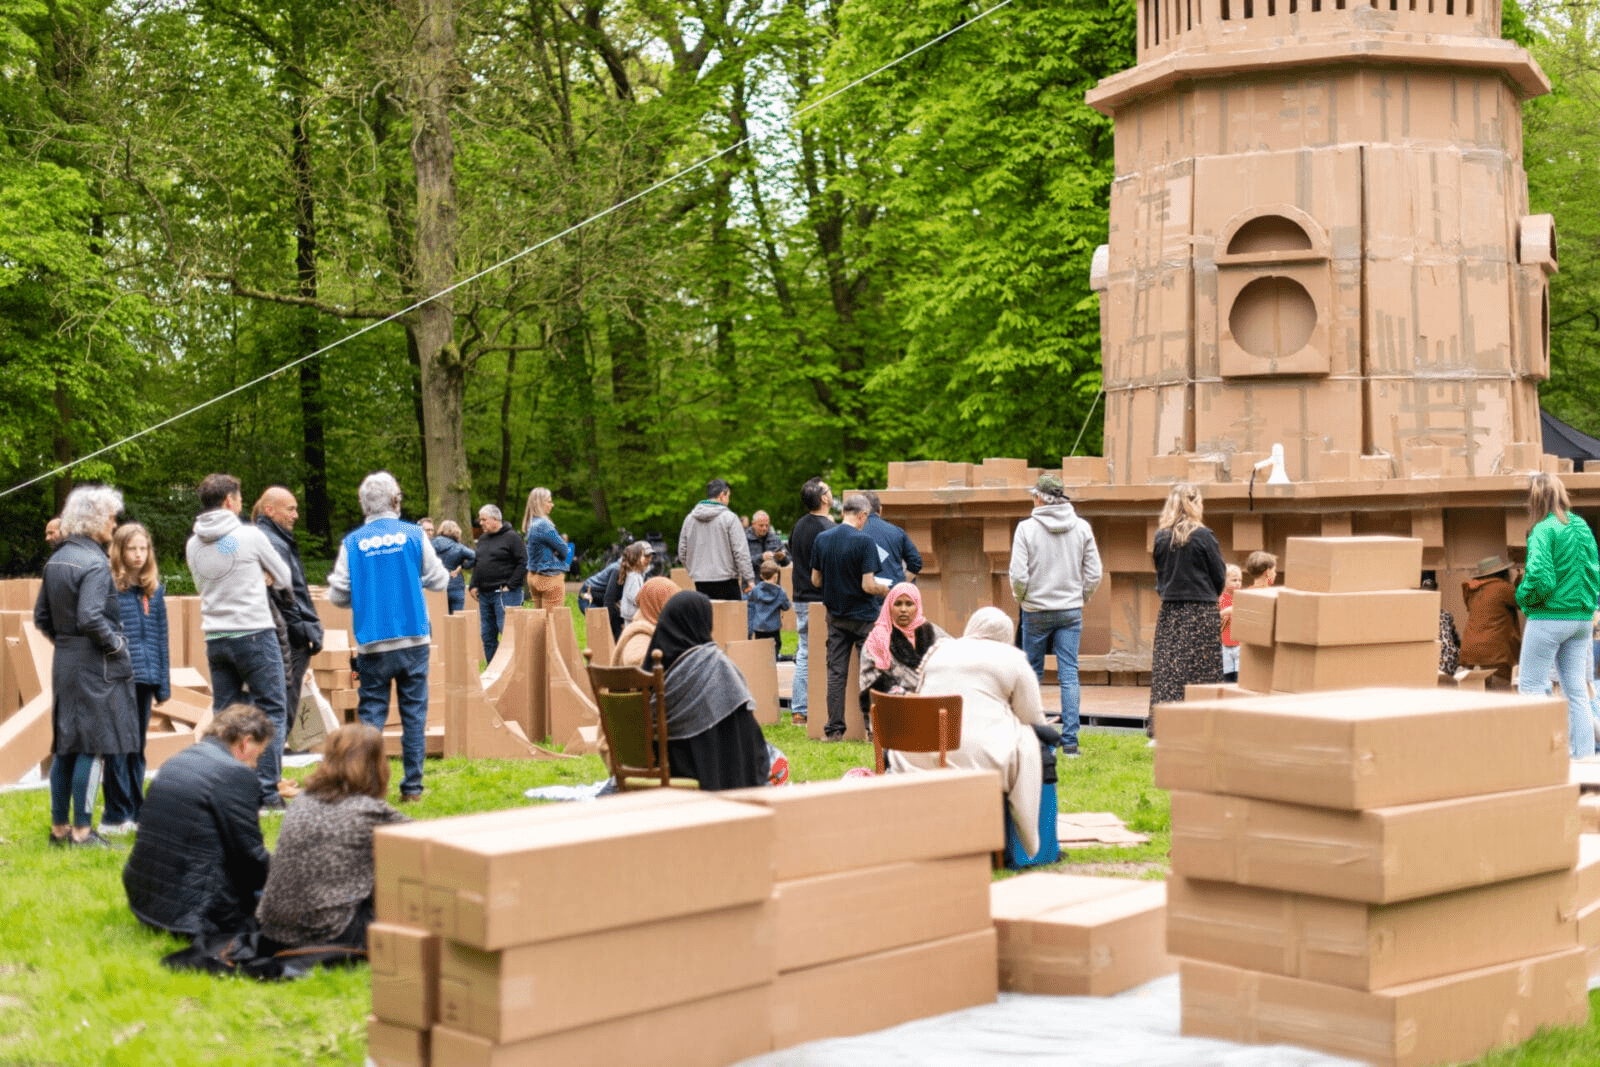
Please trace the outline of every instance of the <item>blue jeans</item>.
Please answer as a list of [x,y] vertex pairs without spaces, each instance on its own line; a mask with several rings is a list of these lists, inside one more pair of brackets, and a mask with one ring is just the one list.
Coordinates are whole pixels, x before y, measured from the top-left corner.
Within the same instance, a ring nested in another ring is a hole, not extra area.
[[447,587],[447,604],[448,614],[455,614],[463,611],[466,597],[464,581],[460,578],[456,577],[451,579]]
[[1540,695],[1550,693],[1549,677],[1553,665],[1558,671],[1569,714],[1569,753],[1574,759],[1595,755],[1593,720],[1587,686],[1592,623],[1587,619],[1573,620],[1529,618],[1524,628],[1519,671],[1519,692],[1525,695]]
[[262,802],[275,803],[279,800],[277,784],[281,776],[282,757],[288,722],[285,688],[286,674],[284,660],[274,630],[261,630],[238,637],[206,639],[206,650],[213,692],[213,710],[219,712],[236,703],[250,703],[260,709],[274,726],[274,736],[259,758],[256,767]]
[[1056,611],[1020,612],[1023,648],[1037,679],[1043,681],[1046,652],[1053,652],[1057,659],[1062,737],[1062,745],[1070,751],[1077,747],[1080,718],[1080,693],[1078,671],[1078,656],[1082,626],[1082,609],[1069,609]]
[[426,644],[389,651],[357,654],[355,664],[360,679],[358,713],[363,722],[382,731],[388,716],[390,681],[394,683],[402,726],[402,750],[404,777],[399,791],[405,795],[417,795],[423,791],[423,770],[428,699],[429,648]]
[[480,590],[479,595],[480,631],[486,664],[492,661],[498,649],[500,637],[504,630],[505,609],[523,604],[524,590],[519,588],[500,592]]
[[794,662],[794,672],[792,678],[790,708],[792,714],[806,715],[808,711],[808,635],[809,603],[795,602],[797,620],[798,636],[798,644]]
[[89,789],[93,767],[100,757],[89,754],[54,754],[51,765],[50,776],[52,823],[57,826],[66,825],[69,817],[69,802],[74,813],[73,826],[82,829],[92,825],[92,800]]

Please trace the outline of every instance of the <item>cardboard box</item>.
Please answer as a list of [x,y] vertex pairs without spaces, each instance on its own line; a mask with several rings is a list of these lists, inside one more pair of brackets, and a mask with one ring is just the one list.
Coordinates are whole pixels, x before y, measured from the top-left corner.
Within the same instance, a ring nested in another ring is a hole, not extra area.
[[[1272,683],[1274,691],[1293,693],[1348,689],[1354,679],[1364,686],[1404,688],[1437,688],[1439,645],[1436,639],[1416,642],[1375,645],[1318,646],[1280,643],[1275,646]],[[1433,633],[1437,633],[1437,618],[1435,614]]]
[[818,1039],[851,1036],[995,1001],[997,994],[996,934],[993,928],[783,974],[775,985],[772,1019],[775,1050]]
[[1288,587],[1311,592],[1348,593],[1382,590],[1412,590],[1418,587],[1421,575],[1423,542],[1418,538],[1361,536],[1357,537],[1291,537],[1287,539],[1283,570]]
[[1580,911],[1600,902],[1600,835],[1580,832],[1579,845],[1579,859],[1572,873],[1572,883],[1573,907]]
[[594,801],[527,806],[442,819],[401,824],[377,829],[373,837],[375,873],[375,916],[380,921],[426,929],[426,894],[428,861],[434,841],[446,839],[461,840],[478,834],[507,832],[528,823],[589,817],[598,814],[635,811],[702,802],[712,797],[699,791],[669,789],[634,792],[609,796]]
[[437,1019],[437,994],[439,978],[440,939],[426,930],[393,924],[375,922],[368,926],[368,953],[370,961],[373,1015],[384,1022],[417,1030],[428,1030]]
[[1239,588],[1234,594],[1231,633],[1234,640],[1242,644],[1270,646],[1274,643],[1277,600],[1281,590],[1277,587],[1260,588]]
[[587,817],[530,819],[526,825],[466,838],[432,841],[428,861],[425,927],[451,940],[486,951],[763,901],[772,892],[773,814],[753,805],[704,800],[633,810],[598,811]]
[[1430,590],[1412,590],[1353,593],[1317,593],[1285,588],[1278,596],[1274,636],[1277,643],[1319,646],[1349,646],[1436,641],[1439,634],[1441,594]]
[[973,856],[895,864],[779,882],[774,891],[774,920],[777,970],[784,972],[984,929],[990,925],[991,862],[989,853]]
[[1371,903],[1390,903],[1573,867],[1578,857],[1577,822],[1572,802],[1574,787],[1565,785],[1354,812],[1340,811],[1234,797],[1178,791],[1171,794],[1171,859],[1173,875],[1271,888]]
[[1579,802],[1579,811],[1583,834],[1600,834],[1600,794],[1587,794],[1580,797]]
[[772,905],[763,902],[488,952],[453,943],[445,944],[439,966],[439,1023],[499,1043],[513,1042],[731,992],[774,980]]
[[1207,683],[1190,683],[1185,685],[1185,701],[1207,700],[1240,699],[1261,695],[1255,691],[1247,689],[1240,685],[1232,683],[1211,684]]
[[1436,689],[1373,689],[1173,704],[1163,707],[1154,759],[1154,784],[1163,789],[1222,793],[1350,810],[1357,810],[1563,783],[1569,780],[1565,702],[1556,699],[1524,697],[1508,692],[1470,692]]
[[937,859],[997,851],[1005,847],[1000,778],[992,772],[952,769],[804,784],[779,789],[761,788],[721,792],[717,797],[767,808],[774,816],[774,878],[783,881],[894,863]]
[[1186,959],[1180,964],[1181,1033],[1256,1044],[1293,1044],[1386,1067],[1422,1067],[1475,1060],[1494,1048],[1524,1041],[1542,1027],[1577,1025],[1588,1020],[1585,951],[1575,947],[1559,953],[1372,992],[1363,992]]
[[1175,878],[1168,881],[1166,948],[1175,955],[1361,990],[1373,990],[1561,951],[1575,942],[1572,879],[1567,871],[1554,872],[1390,905],[1374,905],[1220,882]]
[[1578,912],[1575,924],[1575,930],[1578,944],[1587,950],[1600,949],[1600,904],[1596,904]]
[[1000,987],[1006,991],[1037,994],[1106,996],[1121,992],[1173,971],[1176,965],[1165,949],[1166,884],[1160,882],[1040,874],[1042,878],[1063,879],[1060,887],[1029,887],[1027,892],[1006,891],[1007,882],[995,883],[991,905],[998,942]]
[[[772,985],[765,984],[738,991],[505,1045],[442,1025],[433,1030],[434,1053],[438,1064],[452,1067],[604,1067],[647,1062],[652,1067],[723,1067],[772,1050]],[[670,972],[656,977],[668,981]]]
[[367,1060],[379,1067],[430,1067],[430,1032],[406,1027],[386,1022],[371,1015],[368,1019],[368,1037]]
[[1271,691],[1274,672],[1274,648],[1269,644],[1241,644],[1238,683],[1241,688],[1252,692],[1265,694]]

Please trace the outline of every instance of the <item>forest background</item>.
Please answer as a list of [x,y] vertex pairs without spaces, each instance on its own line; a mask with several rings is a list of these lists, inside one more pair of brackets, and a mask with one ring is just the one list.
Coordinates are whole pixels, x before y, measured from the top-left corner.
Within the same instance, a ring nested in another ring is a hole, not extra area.
[[[851,486],[881,485],[888,460],[1021,456],[1044,467],[1100,448],[1098,312],[1088,284],[1091,253],[1104,239],[1112,160],[1111,123],[1083,104],[1084,90],[1133,62],[1134,0],[1016,0],[981,20],[985,0],[0,0],[0,489],[9,488],[290,363],[296,365],[165,428],[0,499],[0,573],[27,573],[43,560],[42,525],[77,479],[116,483],[167,561],[181,558],[200,476],[217,469],[241,476],[248,500],[278,482],[300,495],[302,549],[316,559],[360,519],[354,488],[374,468],[394,471],[407,493],[406,516],[466,517],[489,501],[519,522],[527,489],[546,484],[556,493],[558,525],[584,550],[609,545],[618,526],[674,534],[710,476],[731,480],[736,511],[766,508],[783,529],[801,512],[797,487],[815,473]],[[1544,406],[1579,427],[1600,434],[1600,61],[1594,0],[1520,6],[1506,0],[1505,33],[1534,51],[1556,91],[1524,108],[1532,210],[1554,212],[1562,249],[1550,307],[1553,373]],[[378,321],[600,213],[606,216],[385,325]],[[830,101],[826,94],[958,26],[960,32]],[[362,328],[325,356],[302,358]]]

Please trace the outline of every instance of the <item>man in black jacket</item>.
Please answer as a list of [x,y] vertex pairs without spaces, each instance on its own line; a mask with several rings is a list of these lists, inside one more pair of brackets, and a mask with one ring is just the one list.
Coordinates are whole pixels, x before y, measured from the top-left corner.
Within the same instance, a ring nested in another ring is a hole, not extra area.
[[270,859],[262,838],[258,816],[259,786],[254,766],[275,732],[271,720],[255,706],[236,704],[218,714],[199,743],[170,758],[151,782],[141,810],[138,836],[122,876],[131,911],[145,925],[191,938],[202,934],[225,933],[251,928],[258,895],[266,881]]
[[482,534],[476,544],[477,559],[471,589],[472,596],[479,602],[480,630],[486,664],[493,661],[504,628],[505,609],[519,607],[523,601],[527,572],[526,548],[522,538],[512,526],[503,522],[502,513],[497,505],[485,504],[478,511]]
[[283,615],[289,641],[286,694],[288,709],[288,722],[292,725],[295,719],[300,690],[310,659],[322,648],[323,628],[310,597],[299,551],[292,532],[298,517],[298,502],[290,490],[279,485],[266,489],[253,507],[254,524],[261,530],[289,567],[293,586],[276,600]]

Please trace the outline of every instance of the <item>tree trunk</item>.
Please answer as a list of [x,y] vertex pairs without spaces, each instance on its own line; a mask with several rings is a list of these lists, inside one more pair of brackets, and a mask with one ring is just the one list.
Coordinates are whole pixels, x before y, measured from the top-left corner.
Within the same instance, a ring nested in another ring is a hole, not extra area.
[[[456,257],[457,199],[449,105],[455,66],[455,0],[399,0],[413,30],[407,101],[412,121],[411,150],[416,182],[417,205],[414,256],[419,297],[429,297],[448,287],[453,281]],[[450,517],[465,525],[469,524],[471,479],[465,451],[463,422],[464,364],[453,336],[453,300],[447,296],[431,300],[413,314],[407,327],[416,344],[420,364],[424,423],[424,456],[429,473],[428,510],[437,522]]]
[[[327,482],[324,409],[320,360],[314,359],[299,364],[299,377],[302,426],[306,528],[327,553],[331,548],[331,506]],[[310,136],[306,120],[307,102],[298,93],[290,102],[293,108],[291,166],[294,189],[297,288],[300,296],[315,300],[318,294],[317,239]],[[310,308],[299,309],[298,337],[302,356],[320,348],[317,312]],[[303,47],[303,39],[297,36],[296,44]]]

